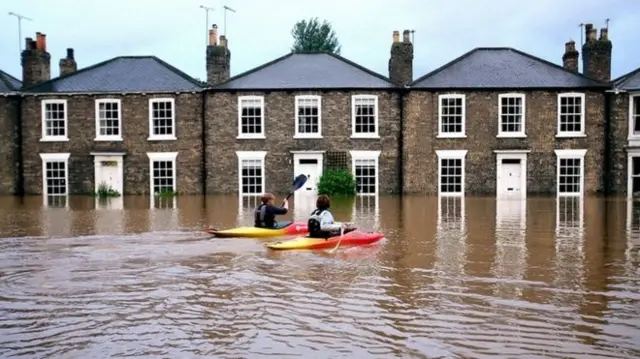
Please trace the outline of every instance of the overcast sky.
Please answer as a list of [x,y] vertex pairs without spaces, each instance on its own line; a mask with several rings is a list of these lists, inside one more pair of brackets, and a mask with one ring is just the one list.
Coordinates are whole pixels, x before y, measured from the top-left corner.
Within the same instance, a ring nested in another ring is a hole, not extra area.
[[394,0],[167,0],[163,1],[137,0],[88,1],[72,0],[0,0],[0,69],[21,78],[17,18],[7,15],[10,11],[32,18],[22,22],[22,37],[35,36],[36,30],[47,34],[48,49],[52,56],[52,76],[58,76],[58,62],[68,47],[74,47],[79,68],[85,67],[113,57],[125,55],[155,55],[194,77],[205,79],[205,12],[200,5],[216,8],[210,15],[210,24],[217,23],[223,32],[223,4],[233,8],[237,13],[227,13],[227,35],[232,56],[231,73],[236,75],[289,52],[292,41],[291,28],[297,20],[318,17],[331,22],[341,42],[343,56],[386,76],[393,30],[414,29],[415,33],[414,79],[438,67],[475,47],[513,47],[561,65],[565,42],[572,39],[579,43],[581,36],[580,23],[593,23],[597,28],[604,27],[606,18],[610,18],[609,35],[613,43],[612,77],[617,77],[640,66],[640,48],[637,37],[640,32],[640,0],[499,0]]

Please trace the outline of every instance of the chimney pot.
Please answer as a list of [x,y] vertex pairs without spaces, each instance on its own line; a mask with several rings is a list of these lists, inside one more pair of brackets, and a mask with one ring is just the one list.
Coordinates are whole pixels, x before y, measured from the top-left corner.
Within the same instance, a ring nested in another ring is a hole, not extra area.
[[47,46],[46,45],[46,34],[41,34],[42,47],[41,48],[42,51],[46,51]]
[[606,28],[601,28],[600,33],[600,40],[608,40],[608,29]]
[[400,42],[399,37],[399,31],[395,30],[397,31],[393,31],[393,43],[397,43]]
[[575,44],[575,43],[572,39],[565,44],[565,53],[567,53],[571,52],[576,51]]
[[406,43],[411,43],[410,36],[410,30],[404,30],[403,33],[403,42]]
[[225,36],[226,35],[220,35],[219,40],[219,45],[226,48],[227,46],[227,40]]
[[40,50],[42,49],[42,34],[40,32],[36,32],[36,45],[35,49]]
[[73,60],[74,58],[74,49],[72,48],[67,48],[67,59],[69,59]]
[[217,28],[217,24],[213,24],[212,27],[213,28],[209,30],[209,46],[216,46],[218,42]]

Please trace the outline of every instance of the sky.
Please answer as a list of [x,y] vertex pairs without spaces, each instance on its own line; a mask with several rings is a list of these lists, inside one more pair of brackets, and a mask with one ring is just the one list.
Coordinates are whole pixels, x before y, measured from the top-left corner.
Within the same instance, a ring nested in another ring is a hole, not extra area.
[[[290,52],[292,41],[291,30],[296,21],[316,17],[331,23],[342,46],[341,56],[386,76],[393,31],[414,30],[414,80],[476,47],[512,47],[558,64],[562,63],[565,42],[572,39],[579,44],[581,40],[581,23],[593,23],[596,28],[604,27],[609,17],[609,37],[613,44],[612,78],[617,77],[640,67],[640,47],[636,36],[640,31],[640,0],[500,0],[451,0],[445,1],[423,0],[260,0],[170,0],[162,1],[140,0],[85,1],[75,0],[0,0],[0,69],[21,78],[19,45],[38,31],[47,34],[47,46],[51,56],[52,77],[59,76],[58,61],[65,56],[67,47],[74,48],[78,67],[82,68],[117,56],[134,55],[154,55],[196,78],[206,80],[205,61],[207,26],[205,11],[200,5],[215,8],[209,14],[209,25],[218,24],[220,33],[226,32],[231,53],[231,76],[237,75]],[[19,43],[18,20],[7,12],[12,12],[31,18],[22,22],[22,38]],[[224,4],[236,11],[227,13],[226,30],[224,24]]]

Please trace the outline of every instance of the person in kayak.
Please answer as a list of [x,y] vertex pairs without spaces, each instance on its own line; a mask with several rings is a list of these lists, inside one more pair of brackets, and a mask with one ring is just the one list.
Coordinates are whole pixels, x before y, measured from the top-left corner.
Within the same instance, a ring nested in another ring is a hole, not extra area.
[[344,228],[344,233],[347,233],[353,230],[351,223],[335,222],[333,216],[329,210],[330,206],[330,198],[326,195],[321,195],[317,198],[316,205],[317,209],[313,211],[308,221],[308,225],[309,237],[316,238],[323,238],[328,239],[328,238],[340,235],[341,228]]
[[264,193],[261,198],[261,204],[255,209],[254,214],[254,226],[260,228],[275,228],[277,224],[275,219],[276,215],[283,215],[288,213],[288,201],[289,200],[285,199],[282,207],[277,207],[273,205],[273,201],[275,200],[275,196],[270,193]]

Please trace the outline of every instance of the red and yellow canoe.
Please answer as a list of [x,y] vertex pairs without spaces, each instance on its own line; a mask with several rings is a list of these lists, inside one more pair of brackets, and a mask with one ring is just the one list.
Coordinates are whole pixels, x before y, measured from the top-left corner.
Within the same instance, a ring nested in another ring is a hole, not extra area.
[[290,221],[285,222],[279,222],[277,228],[241,227],[233,228],[231,229],[221,230],[210,228],[205,229],[206,232],[217,237],[232,237],[255,238],[265,238],[279,236],[304,235],[308,233],[307,224],[308,223],[300,221],[296,222]]
[[361,245],[366,245],[375,243],[382,239],[385,235],[378,233],[355,230],[340,236],[332,237],[328,239],[321,238],[299,237],[288,240],[269,243],[266,244],[267,247],[274,250],[288,250],[305,249],[309,250],[328,249],[334,248],[340,240],[340,246],[349,247]]

